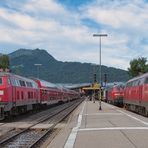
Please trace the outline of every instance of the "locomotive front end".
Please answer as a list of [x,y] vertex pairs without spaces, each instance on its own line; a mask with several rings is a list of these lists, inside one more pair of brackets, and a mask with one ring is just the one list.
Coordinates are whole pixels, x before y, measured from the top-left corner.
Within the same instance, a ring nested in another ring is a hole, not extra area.
[[4,90],[4,78],[2,77],[0,77],[0,119],[1,121],[4,117],[4,107],[5,105],[4,100],[5,96],[3,95],[5,95]]

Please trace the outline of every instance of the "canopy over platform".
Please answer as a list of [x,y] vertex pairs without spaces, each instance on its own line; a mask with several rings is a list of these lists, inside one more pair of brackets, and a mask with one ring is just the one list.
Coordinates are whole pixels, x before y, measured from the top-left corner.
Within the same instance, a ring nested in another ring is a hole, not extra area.
[[87,91],[92,90],[100,90],[100,84],[98,83],[94,83],[94,85],[93,83],[91,87],[84,87],[83,90],[85,91],[89,90]]

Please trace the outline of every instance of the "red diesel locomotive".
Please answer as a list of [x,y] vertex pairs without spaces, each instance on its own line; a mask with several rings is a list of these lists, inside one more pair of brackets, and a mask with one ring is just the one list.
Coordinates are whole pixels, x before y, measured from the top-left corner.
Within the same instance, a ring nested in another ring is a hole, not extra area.
[[67,101],[71,99],[75,99],[79,97],[79,93],[60,87],[59,87],[54,84],[42,80],[36,79],[38,80],[34,80],[20,76],[10,73],[0,72],[0,118],[1,120],[5,118],[5,116],[14,115],[28,111],[39,107],[43,104],[46,105],[56,103],[60,101]]
[[24,112],[28,110],[31,110],[35,104],[37,104],[36,105],[40,103],[39,92],[38,88],[37,83],[30,79],[26,78],[16,75],[10,73],[6,73],[2,72],[0,74],[0,118],[4,119],[4,116],[15,115],[18,113]]
[[115,85],[108,89],[107,94],[107,102],[118,106],[123,106],[123,102],[124,92],[124,86],[120,84],[119,85],[115,84]]
[[125,108],[128,108],[126,109],[131,110],[140,114],[146,115],[147,117],[148,113],[148,73],[147,73],[145,74],[144,74],[140,76],[134,78],[128,81],[126,84],[124,95],[124,102]]

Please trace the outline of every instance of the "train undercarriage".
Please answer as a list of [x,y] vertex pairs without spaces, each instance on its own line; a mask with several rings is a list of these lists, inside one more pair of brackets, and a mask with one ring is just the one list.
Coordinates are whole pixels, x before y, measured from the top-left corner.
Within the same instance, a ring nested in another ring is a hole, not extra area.
[[148,105],[144,104],[136,104],[124,103],[124,108],[126,109],[134,112],[144,116],[148,116]]

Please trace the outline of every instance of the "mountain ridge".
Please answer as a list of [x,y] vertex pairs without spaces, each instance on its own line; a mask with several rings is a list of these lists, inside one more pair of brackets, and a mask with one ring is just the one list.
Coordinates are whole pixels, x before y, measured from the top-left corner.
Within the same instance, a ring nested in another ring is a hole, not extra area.
[[[10,57],[10,66],[12,70],[14,73],[29,77],[37,77],[37,66],[34,65],[37,64],[41,64],[43,65],[39,67],[39,76],[40,78],[51,82],[58,83],[85,83],[92,82],[93,80],[94,66],[90,63],[70,62],[64,62],[56,60],[53,56],[49,54],[46,50],[38,48],[33,50],[29,49],[20,49],[13,52],[7,55]],[[104,73],[107,73],[108,77],[108,82],[120,81],[124,81],[128,80],[128,75],[127,71],[121,69],[110,67],[109,67],[102,65],[102,79]],[[97,79],[98,79],[99,73],[99,65],[95,66],[95,67],[97,75]]]

